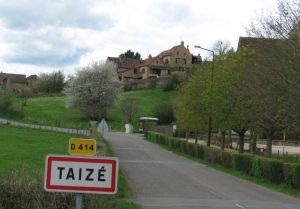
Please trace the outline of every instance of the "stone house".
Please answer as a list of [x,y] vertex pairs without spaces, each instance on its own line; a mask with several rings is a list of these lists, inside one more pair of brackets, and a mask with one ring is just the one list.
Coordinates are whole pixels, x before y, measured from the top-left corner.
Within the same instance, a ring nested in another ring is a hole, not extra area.
[[123,81],[131,79],[140,79],[143,77],[137,73],[137,68],[135,67],[143,62],[140,60],[129,58],[110,57],[108,57],[107,60],[113,62],[117,65],[117,70],[118,80]]
[[26,78],[26,75],[22,74],[20,74],[4,73],[0,72],[0,88],[12,89],[15,85],[20,85],[32,87],[35,85],[38,79],[38,76],[36,75],[32,75]]
[[170,49],[160,52],[157,56],[153,57],[150,54],[147,59],[143,60],[136,60],[127,58],[123,58],[109,57],[107,59],[112,62],[116,63],[118,70],[117,69],[119,79],[120,81],[128,80],[143,79],[163,77],[167,77],[176,72],[184,72],[187,68],[192,66],[194,58],[196,58],[190,53],[189,48],[184,46],[183,40],[180,45],[175,46]]

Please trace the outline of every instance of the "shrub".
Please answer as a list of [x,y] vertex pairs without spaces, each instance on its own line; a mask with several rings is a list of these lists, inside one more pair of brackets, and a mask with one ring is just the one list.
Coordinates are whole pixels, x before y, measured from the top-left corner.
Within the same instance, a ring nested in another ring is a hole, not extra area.
[[204,160],[204,147],[200,145],[197,145],[197,150],[196,157],[202,160]]
[[265,179],[274,183],[284,183],[283,165],[283,163],[279,161],[271,160],[267,159],[263,159],[262,161],[261,159],[262,171],[262,177]]
[[292,170],[292,165],[290,164],[285,163],[284,165],[283,163],[283,175],[284,177],[283,182],[288,185],[292,186],[293,182],[292,183],[293,178],[292,173],[293,168]]
[[253,158],[252,159],[252,165],[250,174],[255,177],[260,178],[262,177],[261,159],[262,158],[255,157]]
[[292,186],[297,189],[300,189],[300,165],[298,164],[291,164],[291,172],[292,182]]
[[250,174],[251,169],[252,165],[252,160],[253,156],[245,154],[233,154],[233,168],[237,170],[241,171],[247,174]]
[[174,118],[173,108],[171,104],[169,103],[162,103],[158,104],[153,108],[154,116],[158,118],[159,119],[158,124],[168,124],[172,123],[175,119]]
[[183,141],[180,141],[180,152],[185,153],[187,153],[188,149],[187,146],[187,142]]
[[74,195],[70,193],[52,193],[44,191],[42,184],[41,184],[36,181],[29,180],[22,178],[20,180],[20,175],[16,173],[12,173],[11,175],[5,176],[1,176],[0,185],[0,205],[4,209],[37,209],[41,208],[48,209],[69,209],[74,208]]
[[221,162],[221,150],[215,149],[216,148],[207,147],[203,147],[204,153],[204,160],[210,163],[211,163],[221,164],[222,160]]
[[47,73],[43,73],[39,75],[39,79],[37,83],[37,89],[41,92],[53,93],[57,93],[62,91],[65,85],[65,81],[64,83],[65,78],[64,74],[60,71],[53,72],[48,74]]
[[0,90],[0,112],[3,113],[7,113],[12,111],[12,96],[9,92],[4,90]]
[[223,152],[225,151],[221,152],[221,157],[222,165],[227,168],[231,168],[233,167],[232,163],[233,159],[231,158],[233,158],[231,153],[227,152]]
[[195,157],[197,152],[197,145],[192,143],[188,143],[188,154],[191,156]]
[[167,82],[163,85],[162,89],[165,91],[169,91],[176,90],[183,81],[184,80],[184,76],[179,74],[173,74]]

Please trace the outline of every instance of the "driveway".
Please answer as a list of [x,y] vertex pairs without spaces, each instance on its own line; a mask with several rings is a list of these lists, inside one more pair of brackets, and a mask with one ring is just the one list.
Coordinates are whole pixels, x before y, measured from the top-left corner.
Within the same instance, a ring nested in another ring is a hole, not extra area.
[[120,166],[123,170],[130,186],[133,190],[135,195],[133,201],[147,209],[239,209],[300,209],[300,200],[265,188],[249,182],[218,171],[175,154],[147,141],[146,142],[140,134],[115,133],[106,133],[104,136],[112,146],[115,156],[119,158],[120,162]]

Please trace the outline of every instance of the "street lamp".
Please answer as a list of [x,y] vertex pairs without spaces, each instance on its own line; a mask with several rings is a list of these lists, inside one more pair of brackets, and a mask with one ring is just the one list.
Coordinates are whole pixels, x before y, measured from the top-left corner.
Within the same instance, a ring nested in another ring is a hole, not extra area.
[[[212,87],[214,76],[213,77],[214,69],[214,56],[215,52],[212,50],[207,49],[197,45],[196,45],[193,47],[198,48],[212,53],[213,57],[212,64],[211,81],[211,87],[210,92],[211,90],[211,97],[212,95]],[[212,118],[211,113],[212,115],[211,111],[208,118],[208,131],[207,142],[207,146],[210,146],[212,130]],[[210,107],[211,109],[213,108],[211,107]]]

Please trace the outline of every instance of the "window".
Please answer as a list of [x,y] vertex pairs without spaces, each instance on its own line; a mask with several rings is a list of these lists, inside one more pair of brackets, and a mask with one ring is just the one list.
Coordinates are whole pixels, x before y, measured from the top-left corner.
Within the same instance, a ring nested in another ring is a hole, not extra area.
[[168,58],[167,60],[166,58],[164,62],[166,63],[164,64],[166,64],[170,63],[169,62]]
[[186,64],[186,59],[183,59],[181,60],[182,64]]
[[137,74],[137,69],[134,69],[134,74]]
[[176,58],[175,62],[178,64],[178,62],[179,64],[181,59],[180,58]]

